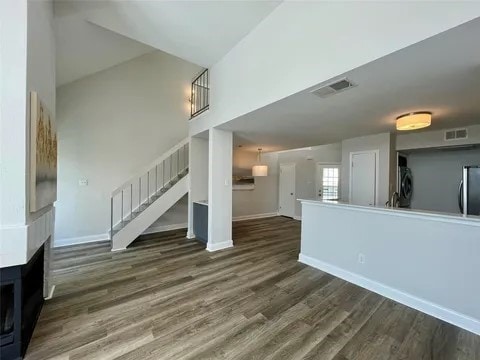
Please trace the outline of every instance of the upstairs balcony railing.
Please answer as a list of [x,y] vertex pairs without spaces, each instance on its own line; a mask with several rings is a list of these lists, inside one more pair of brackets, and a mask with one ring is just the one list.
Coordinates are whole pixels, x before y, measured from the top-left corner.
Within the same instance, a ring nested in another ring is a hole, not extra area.
[[198,115],[205,111],[209,109],[209,76],[208,69],[205,69],[202,73],[193,80],[191,88],[191,119]]

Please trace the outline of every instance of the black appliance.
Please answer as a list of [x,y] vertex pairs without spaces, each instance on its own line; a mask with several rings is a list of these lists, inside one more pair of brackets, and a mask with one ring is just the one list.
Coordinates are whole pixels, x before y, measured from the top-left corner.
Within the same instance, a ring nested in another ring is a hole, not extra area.
[[474,166],[463,166],[463,177],[459,187],[458,198],[458,202],[460,210],[462,214],[475,215],[480,216],[480,165]]
[[413,193],[413,178],[412,174],[411,169],[407,167],[407,157],[401,154],[397,154],[397,163],[398,167],[397,180],[398,204],[399,207],[409,208],[411,204],[411,200]]

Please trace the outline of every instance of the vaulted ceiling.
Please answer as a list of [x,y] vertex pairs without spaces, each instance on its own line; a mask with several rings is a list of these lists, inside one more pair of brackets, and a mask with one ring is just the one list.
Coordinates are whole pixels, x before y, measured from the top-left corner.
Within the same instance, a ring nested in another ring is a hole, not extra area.
[[57,85],[64,84],[155,50],[160,50],[204,67],[209,67],[219,60],[259,23],[279,5],[280,1],[136,1],[132,0],[112,1],[56,0],[55,6],[57,41]]

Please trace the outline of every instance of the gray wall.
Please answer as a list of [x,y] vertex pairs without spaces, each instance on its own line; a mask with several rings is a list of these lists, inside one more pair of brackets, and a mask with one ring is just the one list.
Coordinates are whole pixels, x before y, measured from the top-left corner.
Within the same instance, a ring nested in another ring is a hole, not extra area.
[[[268,177],[255,177],[255,190],[234,190],[232,195],[233,209],[233,217],[237,217],[262,214],[276,213],[278,209],[278,156],[276,153],[266,153],[262,155],[262,163],[268,165]],[[257,161],[257,152],[247,151],[236,148],[233,153],[233,175],[250,176],[252,167]]]
[[[66,243],[80,242],[87,237],[104,237],[110,225],[110,194],[114,189],[173,146],[188,136],[189,107],[186,95],[193,77],[199,70],[198,66],[161,52],[157,51],[118,65],[58,88],[57,93],[57,117],[59,142],[58,193],[56,224],[56,239]],[[185,210],[180,207],[181,223],[187,222]],[[88,179],[88,186],[79,187],[79,179]],[[170,217],[177,222],[180,217]]]
[[408,155],[408,166],[412,169],[414,189],[411,205],[412,208],[453,213],[460,213],[458,206],[458,187],[462,177],[462,167],[465,165],[476,165],[480,164],[480,148],[466,150],[433,150],[413,152]]
[[[279,165],[283,163],[294,163],[296,172],[295,179],[296,198],[310,199],[315,197],[315,173],[316,163],[341,163],[342,157],[340,142],[334,144],[322,145],[309,148],[262,154],[262,163],[269,165],[269,175],[266,177],[257,177],[255,180],[255,190],[233,191],[233,217],[270,213],[276,213],[278,210],[279,172]],[[251,175],[251,168],[257,161],[257,155],[255,152],[247,151],[236,148],[233,154],[233,175]],[[297,200],[295,210],[295,217],[301,217],[301,204]]]
[[[340,164],[342,160],[341,144],[339,143],[317,146],[310,149],[301,149],[282,152],[278,153],[279,164],[285,163],[295,163],[295,181],[296,199],[311,199],[315,198],[315,181],[316,163],[336,163]],[[301,203],[297,200],[295,208],[295,216],[300,217],[302,216],[302,212]]]
[[379,176],[378,193],[379,203],[376,205],[383,206],[389,199],[390,194],[395,187],[395,177],[393,176],[392,166],[396,167],[396,161],[392,162],[391,152],[393,148],[394,137],[389,133],[372,135],[349,139],[342,141],[342,168],[341,181],[342,187],[341,198],[345,201],[349,200],[350,163],[350,153],[353,152],[371,150],[379,150]]
[[[404,211],[329,205],[304,204],[302,223],[301,257],[306,256],[309,264],[366,287],[373,286],[373,290],[425,311],[435,312],[435,316],[441,314],[462,322],[461,326],[475,325],[477,333],[480,332],[480,309],[478,301],[480,294],[478,256],[480,252],[479,229],[479,221],[463,221],[461,217],[445,219],[428,215],[418,216]],[[339,219],[349,226],[331,226],[338,223]],[[364,254],[364,264],[358,262],[359,254]]]

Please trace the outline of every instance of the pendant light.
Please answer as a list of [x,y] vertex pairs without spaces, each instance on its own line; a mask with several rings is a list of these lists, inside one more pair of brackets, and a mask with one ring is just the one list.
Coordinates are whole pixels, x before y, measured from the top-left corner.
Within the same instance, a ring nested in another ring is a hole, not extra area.
[[414,130],[424,128],[431,125],[432,112],[414,112],[399,116],[396,120],[396,129],[401,131],[410,130]]
[[260,148],[258,149],[257,160],[257,164],[252,167],[252,176],[257,177],[263,176],[267,176],[268,174],[268,166],[266,165],[262,165],[261,162],[261,153],[262,149]]

